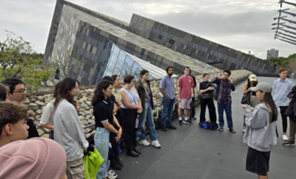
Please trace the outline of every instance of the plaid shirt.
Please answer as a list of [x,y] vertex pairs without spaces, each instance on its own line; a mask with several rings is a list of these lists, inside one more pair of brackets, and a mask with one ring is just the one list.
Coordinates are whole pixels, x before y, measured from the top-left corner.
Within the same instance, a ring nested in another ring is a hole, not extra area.
[[231,102],[231,95],[230,97],[231,90],[234,91],[235,91],[235,87],[234,86],[230,81],[231,80],[224,80],[221,78],[215,77],[212,81],[212,83],[218,84],[217,85],[215,96],[215,100],[219,103],[223,103],[226,104],[230,102]]

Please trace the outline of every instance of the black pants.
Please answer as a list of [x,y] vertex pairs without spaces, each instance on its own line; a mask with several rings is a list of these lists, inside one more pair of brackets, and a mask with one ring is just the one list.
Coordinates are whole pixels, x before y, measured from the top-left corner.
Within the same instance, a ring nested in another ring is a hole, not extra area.
[[109,148],[109,152],[108,156],[111,163],[115,162],[116,164],[118,157],[117,152],[118,144],[115,139],[116,136],[117,135],[111,132],[110,133],[110,141],[112,148]]
[[289,116],[285,115],[286,109],[287,111],[288,106],[280,106],[280,111],[282,119],[283,133],[286,133],[287,129],[287,117]]
[[193,118],[195,117],[195,98],[193,97],[191,102],[190,105],[190,109],[191,107],[190,112],[190,117]]
[[121,109],[118,109],[118,110],[115,116],[117,119],[120,125],[123,125],[123,123],[121,115]]
[[205,122],[206,122],[205,114],[206,110],[206,106],[208,106],[210,117],[210,121],[213,125],[214,122],[215,124],[217,119],[216,114],[215,106],[213,100],[214,99],[207,99],[205,100],[201,99],[201,107],[200,118],[200,122],[204,123]]
[[54,131],[50,131],[50,133],[49,138],[53,140],[54,140]]
[[135,121],[137,117],[137,110],[135,109],[123,109],[122,107],[121,112],[121,118],[123,122],[123,136],[125,144],[126,150],[131,150],[135,149],[135,148],[137,144],[136,140],[136,136]]

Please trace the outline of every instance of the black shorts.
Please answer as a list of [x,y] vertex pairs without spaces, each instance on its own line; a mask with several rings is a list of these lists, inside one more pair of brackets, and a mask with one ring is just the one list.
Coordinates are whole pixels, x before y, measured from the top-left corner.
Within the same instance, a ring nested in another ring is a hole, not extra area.
[[246,164],[246,169],[247,171],[255,173],[259,175],[266,176],[267,176],[267,172],[269,172],[269,165],[270,155],[270,151],[268,152],[261,152],[254,149],[250,147],[248,149]]

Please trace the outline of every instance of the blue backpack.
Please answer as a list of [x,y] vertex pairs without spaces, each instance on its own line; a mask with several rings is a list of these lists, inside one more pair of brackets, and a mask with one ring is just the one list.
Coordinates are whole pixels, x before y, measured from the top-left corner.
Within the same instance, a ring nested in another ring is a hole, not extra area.
[[215,123],[216,124],[211,124],[211,123],[207,121],[207,122],[204,123],[200,122],[199,125],[201,128],[212,130],[217,130],[218,129],[218,125]]

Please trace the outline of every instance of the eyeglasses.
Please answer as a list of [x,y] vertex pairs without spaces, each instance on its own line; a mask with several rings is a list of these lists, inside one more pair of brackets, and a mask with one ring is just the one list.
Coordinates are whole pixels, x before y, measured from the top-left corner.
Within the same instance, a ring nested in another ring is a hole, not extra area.
[[18,93],[23,94],[26,92],[26,89],[21,89],[17,91],[14,91],[14,93]]

